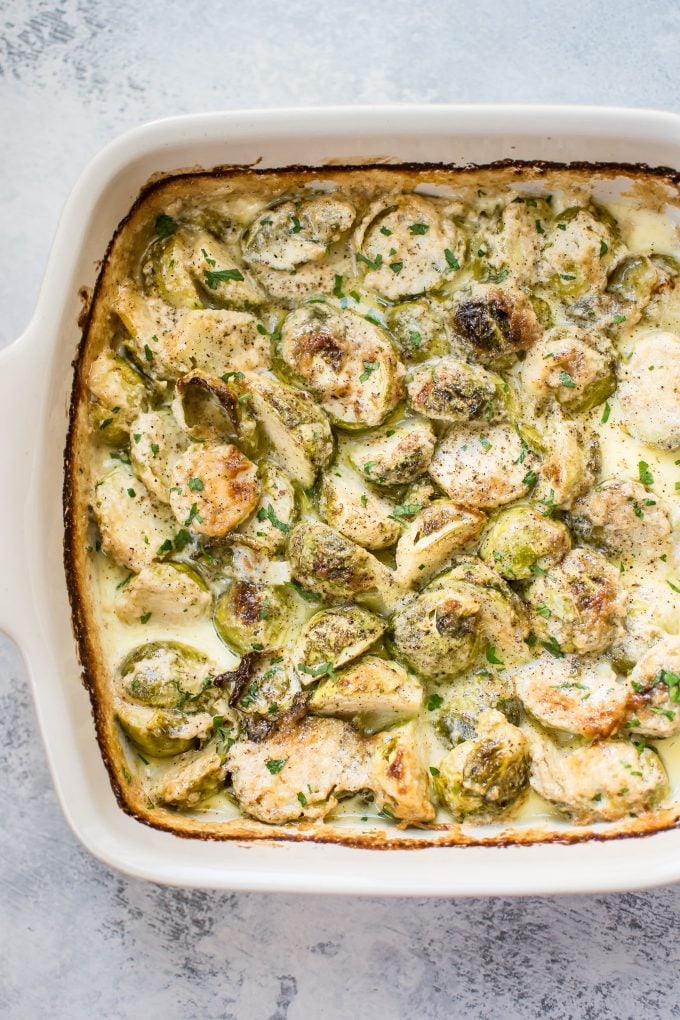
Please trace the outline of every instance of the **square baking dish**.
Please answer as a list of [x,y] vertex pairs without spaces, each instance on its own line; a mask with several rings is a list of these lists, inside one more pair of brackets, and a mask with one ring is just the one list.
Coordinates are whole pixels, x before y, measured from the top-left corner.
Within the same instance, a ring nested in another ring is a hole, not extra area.
[[230,889],[414,895],[460,895],[598,892],[664,884],[680,878],[680,832],[677,828],[645,837],[515,846],[430,847],[405,850],[358,849],[329,843],[260,841],[214,842],[183,838],[142,825],[119,809],[97,746],[88,695],[80,681],[62,561],[61,493],[68,404],[83,288],[91,288],[111,235],[150,177],[182,169],[255,164],[263,168],[381,163],[489,164],[502,160],[629,163],[680,169],[680,117],[666,113],[588,108],[479,106],[475,107],[403,107],[222,113],[182,117],[150,124],[127,133],[104,149],[85,170],[68,200],[55,239],[35,314],[24,335],[0,354],[2,437],[0,453],[4,479],[22,480],[0,507],[6,540],[0,582],[0,625],[20,646],[26,662],[52,775],[65,815],[78,838],[97,858],[134,876],[169,884]]

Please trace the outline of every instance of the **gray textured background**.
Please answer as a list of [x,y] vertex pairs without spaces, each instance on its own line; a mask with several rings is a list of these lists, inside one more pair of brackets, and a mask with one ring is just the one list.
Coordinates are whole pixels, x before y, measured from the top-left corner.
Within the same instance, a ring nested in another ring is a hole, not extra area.
[[[81,849],[64,823],[52,790],[19,655],[10,643],[0,641],[0,1014],[14,1018],[227,1018],[276,1020],[495,1017],[624,1018],[680,1016],[680,888],[597,898],[449,901],[393,901],[213,894],[171,890],[126,879],[102,867]],[[567,5],[529,0],[341,0],[244,0],[115,2],[7,0],[0,5],[0,344],[13,340],[30,318],[59,209],[83,164],[104,142],[129,126],[161,115],[226,108],[309,104],[416,101],[547,101],[680,108],[680,7],[675,0],[573,0]]]

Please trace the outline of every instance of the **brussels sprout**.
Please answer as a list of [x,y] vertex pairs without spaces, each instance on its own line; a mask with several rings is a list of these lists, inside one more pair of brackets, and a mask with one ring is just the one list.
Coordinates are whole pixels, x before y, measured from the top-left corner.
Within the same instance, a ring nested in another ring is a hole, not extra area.
[[242,244],[243,255],[246,262],[265,266],[274,270],[290,272],[303,263],[319,261],[325,257],[329,245],[335,243],[352,227],[356,214],[355,207],[349,200],[334,194],[327,194],[296,201],[283,201],[265,210],[255,219],[246,232]]
[[476,419],[488,422],[496,421],[507,413],[508,400],[506,396],[507,386],[500,377],[482,368],[454,358],[445,358],[437,362],[423,364],[414,371],[407,385],[409,402],[414,411],[434,420],[452,422],[468,422]]
[[627,599],[623,633],[618,636],[610,651],[611,660],[618,672],[628,674],[634,666],[656,642],[669,634],[678,634],[680,630],[680,591],[670,587],[667,582],[661,578],[629,583],[626,594]]
[[620,682],[611,666],[605,661],[589,661],[575,655],[559,658],[546,653],[522,667],[515,675],[518,693],[527,711],[544,726],[589,738],[609,736],[620,728],[625,719],[628,705],[628,690],[625,683]]
[[226,765],[222,756],[213,751],[188,751],[166,772],[156,790],[156,798],[159,803],[186,810],[217,793],[224,785],[226,777]]
[[213,537],[222,536],[232,531],[249,516],[257,504],[260,492],[256,466],[242,454],[236,446],[230,444],[215,446],[193,444],[175,462],[172,475],[174,484],[170,491],[170,504],[178,521],[195,533]]
[[680,636],[665,636],[649,649],[641,658],[630,674],[629,681],[631,692],[631,717],[626,726],[630,731],[657,739],[676,735],[680,730]]
[[507,676],[486,668],[482,668],[456,681],[446,698],[437,723],[437,728],[442,735],[455,746],[463,741],[477,737],[477,722],[482,713],[490,709],[501,712],[512,725],[518,726],[521,718],[521,703],[516,696],[514,682]]
[[[454,552],[461,549],[480,533],[486,520],[485,515],[478,511],[464,508],[448,500],[440,499],[418,511],[409,523],[398,543],[396,553],[396,576],[403,585],[411,585],[416,582],[423,586],[431,577]],[[407,504],[411,509],[418,504]]]
[[475,359],[487,364],[505,364],[514,362],[516,353],[528,349],[540,336],[542,331],[529,298],[518,288],[507,286],[502,288],[492,284],[475,284],[471,289],[460,295],[453,312],[455,328],[467,343]]
[[621,366],[618,393],[624,425],[632,436],[656,448],[674,450],[680,448],[680,362],[680,336],[671,332],[655,330],[641,334],[637,340],[631,358]]
[[131,364],[111,351],[107,350],[99,354],[91,364],[87,380],[87,386],[95,401],[91,406],[91,417],[99,439],[108,444],[115,445],[127,443],[128,439],[129,424],[134,418],[148,404],[149,392],[145,379]]
[[598,821],[614,821],[629,815],[638,815],[658,805],[668,791],[668,780],[661,760],[652,748],[637,746],[621,740],[605,740],[574,749],[560,749],[550,741],[537,735],[532,736],[532,768],[530,780],[533,790],[578,824],[588,824]]
[[465,671],[473,661],[478,650],[480,634],[479,628],[480,604],[466,585],[451,584],[404,598],[390,619],[391,645],[395,654],[407,667],[424,676],[448,678]]
[[220,377],[271,366],[270,342],[257,319],[252,315],[244,312],[229,310],[203,309],[185,313],[170,332],[150,345],[151,355],[159,360],[163,368],[163,374],[170,378],[176,378],[194,371]]
[[489,278],[491,274],[507,276],[511,273],[513,280],[523,284],[534,282],[536,265],[545,232],[554,215],[547,201],[539,196],[524,195],[513,198],[493,219],[491,229],[483,230],[479,239],[474,239],[471,245],[473,252],[473,264],[482,278]]
[[302,683],[307,685],[345,665],[369,649],[384,634],[385,624],[378,616],[358,606],[351,606],[322,610],[310,618],[304,626],[297,640],[293,653],[293,662]]
[[266,301],[266,293],[250,272],[242,266],[237,265],[229,248],[210,234],[202,232],[192,234],[191,243],[187,245],[188,258],[186,260],[187,271],[200,288],[202,293],[211,304],[220,307],[250,308],[259,306]]
[[562,299],[576,299],[591,291],[603,291],[607,282],[607,273],[621,247],[614,222],[603,209],[571,207],[558,215],[546,234],[543,252],[541,275]]
[[212,726],[212,716],[205,712],[188,715],[176,709],[164,709],[132,704],[118,699],[115,708],[117,718],[126,736],[143,751],[155,757],[171,757],[188,750],[209,733]]
[[416,363],[453,353],[456,345],[448,323],[435,306],[425,300],[409,301],[394,306],[387,311],[387,322],[389,330],[397,345],[401,356],[407,362]]
[[281,357],[297,379],[314,394],[323,408],[340,427],[353,428],[379,425],[402,397],[404,368],[397,358],[389,341],[381,329],[366,319],[349,310],[339,310],[323,304],[311,304],[297,309],[288,315],[282,326],[280,348]]
[[122,344],[139,369],[147,375],[157,378],[172,375],[172,367],[165,364],[163,356],[165,346],[175,329],[180,312],[170,307],[158,298],[150,297],[142,294],[129,282],[125,282],[113,293],[112,310],[118,317],[128,335]]
[[524,437],[529,431],[508,424],[503,423],[489,426],[460,424],[452,427],[438,444],[428,471],[434,480],[454,502],[467,507],[493,508],[511,502],[527,494],[536,482],[539,458]]
[[138,478],[142,481],[153,496],[163,503],[170,502],[170,488],[173,483],[172,473],[175,461],[187,449],[187,437],[177,424],[171,412],[164,408],[159,411],[146,412],[139,415],[130,425],[130,457],[133,470]]
[[417,418],[408,418],[393,426],[374,431],[359,439],[347,442],[344,447],[353,466],[374,484],[391,486],[410,482],[427,470],[436,442],[431,425],[427,421]]
[[411,721],[402,726],[379,733],[367,741],[372,750],[367,787],[373,791],[376,804],[386,814],[403,822],[424,823],[433,821],[436,813],[430,798],[430,785],[428,772],[424,764],[417,722]]
[[659,274],[650,258],[643,255],[632,255],[618,263],[609,276],[607,282],[607,291],[614,294],[625,302],[635,303],[643,309],[648,303],[659,282]]
[[200,372],[192,372],[180,378],[176,386],[176,394],[172,407],[177,422],[193,441],[219,444],[228,441],[235,441],[248,456],[255,456],[258,451],[258,430],[251,400],[243,372],[227,373],[221,378]]
[[185,712],[193,712],[206,709],[216,692],[212,685],[214,669],[209,659],[193,647],[174,641],[165,640],[147,643],[136,648],[125,657],[120,666],[121,690],[125,698],[153,708],[181,709]]
[[355,235],[357,261],[365,272],[364,283],[367,288],[376,291],[392,301],[424,293],[439,287],[459,270],[464,259],[465,237],[452,220],[442,215],[436,205],[426,198],[411,194],[395,197],[389,196],[373,203]]
[[200,575],[185,564],[173,563],[158,563],[145,567],[122,587],[116,596],[114,608],[117,616],[125,623],[136,623],[141,617],[151,618],[156,622],[179,624],[195,622],[206,614],[212,605],[212,597]]
[[291,597],[286,588],[259,583],[234,580],[218,599],[215,607],[214,622],[217,632],[228,647],[241,654],[253,651],[275,652],[285,646],[291,621]]
[[136,572],[153,561],[158,554],[160,548],[172,540],[176,531],[176,523],[166,507],[154,501],[144,485],[127,466],[120,464],[95,484],[92,506],[99,528],[103,552],[118,564]]
[[571,547],[569,532],[562,523],[555,521],[526,505],[511,507],[501,511],[492,523],[483,537],[479,552],[483,560],[496,569],[501,576],[513,580],[529,579],[535,567],[544,570],[561,560]]
[[333,437],[328,419],[309,393],[276,382],[262,375],[253,375],[247,379],[256,416],[273,449],[274,455],[288,475],[299,482],[304,489],[313,485],[317,470],[328,463],[333,453]]
[[350,541],[325,524],[313,521],[304,521],[296,526],[290,537],[288,551],[292,575],[306,589],[332,599],[353,598],[371,593],[390,599],[398,595],[398,588],[389,569],[363,548]]
[[522,366],[522,380],[524,388],[539,402],[553,396],[568,410],[584,412],[601,403],[614,392],[616,385],[615,366],[616,358],[611,342],[603,336],[571,328],[558,327],[550,331],[529,350]]
[[559,656],[562,652],[575,652],[579,654],[604,652],[621,631],[621,624],[625,610],[625,600],[620,586],[619,573],[599,552],[578,547],[568,553],[561,562],[546,573],[537,576],[527,590],[527,599],[541,618],[540,628],[545,638],[547,648]]
[[158,295],[163,301],[176,308],[198,309],[203,306],[198,294],[193,277],[189,269],[190,253],[190,239],[185,231],[174,233],[169,237],[155,240],[148,250],[142,265],[142,274],[147,292]]
[[493,820],[516,806],[528,787],[530,762],[528,742],[522,731],[508,722],[503,713],[490,709],[479,715],[476,725],[477,736],[464,741],[453,748],[439,764],[434,783],[437,794],[459,823],[473,817],[478,822]]
[[596,435],[583,425],[566,417],[557,406],[550,407],[538,423],[544,455],[538,474],[534,474],[532,498],[541,511],[549,515],[555,507],[570,507],[576,499],[592,487],[600,467],[600,449]]
[[261,488],[260,498],[254,513],[246,522],[239,527],[234,537],[239,541],[272,555],[280,551],[284,548],[296,517],[296,503],[293,485],[279,467],[271,461],[266,459],[259,462],[258,469],[258,478]]
[[571,528],[578,538],[613,554],[630,553],[654,558],[662,553],[672,531],[668,510],[662,501],[652,496],[640,482],[612,479],[602,483],[575,502],[568,519]]
[[393,515],[394,505],[365,484],[352,470],[337,465],[332,469],[324,473],[321,480],[319,502],[319,510],[323,518],[334,528],[347,538],[368,549],[384,549],[394,544],[401,533],[401,525]]
[[239,712],[252,717],[266,717],[267,721],[276,725],[279,716],[291,709],[301,689],[299,678],[292,668],[290,662],[282,656],[268,656],[259,652],[253,659],[245,685],[236,702]]
[[309,702],[309,709],[313,714],[351,719],[365,732],[374,732],[416,716],[422,707],[423,693],[422,686],[397,663],[374,656],[368,655],[334,677],[322,681],[313,692]]

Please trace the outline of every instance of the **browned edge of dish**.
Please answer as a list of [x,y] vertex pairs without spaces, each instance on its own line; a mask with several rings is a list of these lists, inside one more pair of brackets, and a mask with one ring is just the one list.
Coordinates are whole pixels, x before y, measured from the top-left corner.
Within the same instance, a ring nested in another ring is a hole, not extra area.
[[[595,173],[609,177],[652,177],[680,188],[680,172],[669,167],[651,167],[646,164],[576,161],[564,163],[554,161],[505,159],[486,164],[392,163],[271,167],[219,165],[209,169],[182,170],[153,176],[141,189],[135,202],[116,228],[100,265],[88,305],[76,323],[82,331],[72,364],[74,372],[64,457],[63,507],[64,530],[64,563],[74,636],[84,684],[89,694],[98,744],[117,803],[124,812],[149,827],[184,838],[218,841],[267,841],[273,844],[300,841],[336,844],[353,848],[381,850],[430,849],[436,847],[507,847],[552,844],[566,845],[652,835],[680,826],[680,804],[613,824],[605,831],[582,829],[547,831],[537,828],[517,832],[507,829],[490,836],[473,836],[458,823],[422,827],[420,837],[396,836],[377,830],[356,833],[331,823],[300,822],[287,826],[268,825],[245,817],[213,823],[151,805],[131,781],[125,787],[125,770],[115,721],[103,711],[97,687],[97,653],[89,633],[81,563],[86,550],[76,548],[76,512],[73,497],[76,464],[74,444],[77,412],[86,387],[81,369],[93,315],[114,244],[123,229],[148,197],[176,181],[189,178],[282,175],[308,175],[377,170],[385,174],[424,171],[458,174],[481,171],[508,171],[519,176],[530,170],[529,179],[539,179],[549,171]],[[437,838],[427,838],[425,831],[443,833]]]

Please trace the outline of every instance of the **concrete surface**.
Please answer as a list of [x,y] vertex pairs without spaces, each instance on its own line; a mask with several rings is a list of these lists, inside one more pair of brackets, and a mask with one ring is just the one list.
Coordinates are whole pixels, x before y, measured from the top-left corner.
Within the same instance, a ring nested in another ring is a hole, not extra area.
[[[16,1018],[237,1018],[241,1020],[341,1020],[368,1015],[382,1020],[471,1017],[650,1018],[680,1016],[680,889],[593,898],[450,901],[394,901],[228,895],[171,890],[126,879],[96,863],[74,840],[55,802],[19,654],[3,639],[0,652],[0,1015]],[[29,320],[59,209],[82,164],[106,141],[130,125],[165,114],[225,108],[347,102],[450,101],[550,101],[680,108],[680,6],[675,2],[573,0],[567,5],[527,0],[342,1],[141,2],[6,0],[0,7],[0,343],[10,342]],[[13,480],[2,479],[4,500]]]

